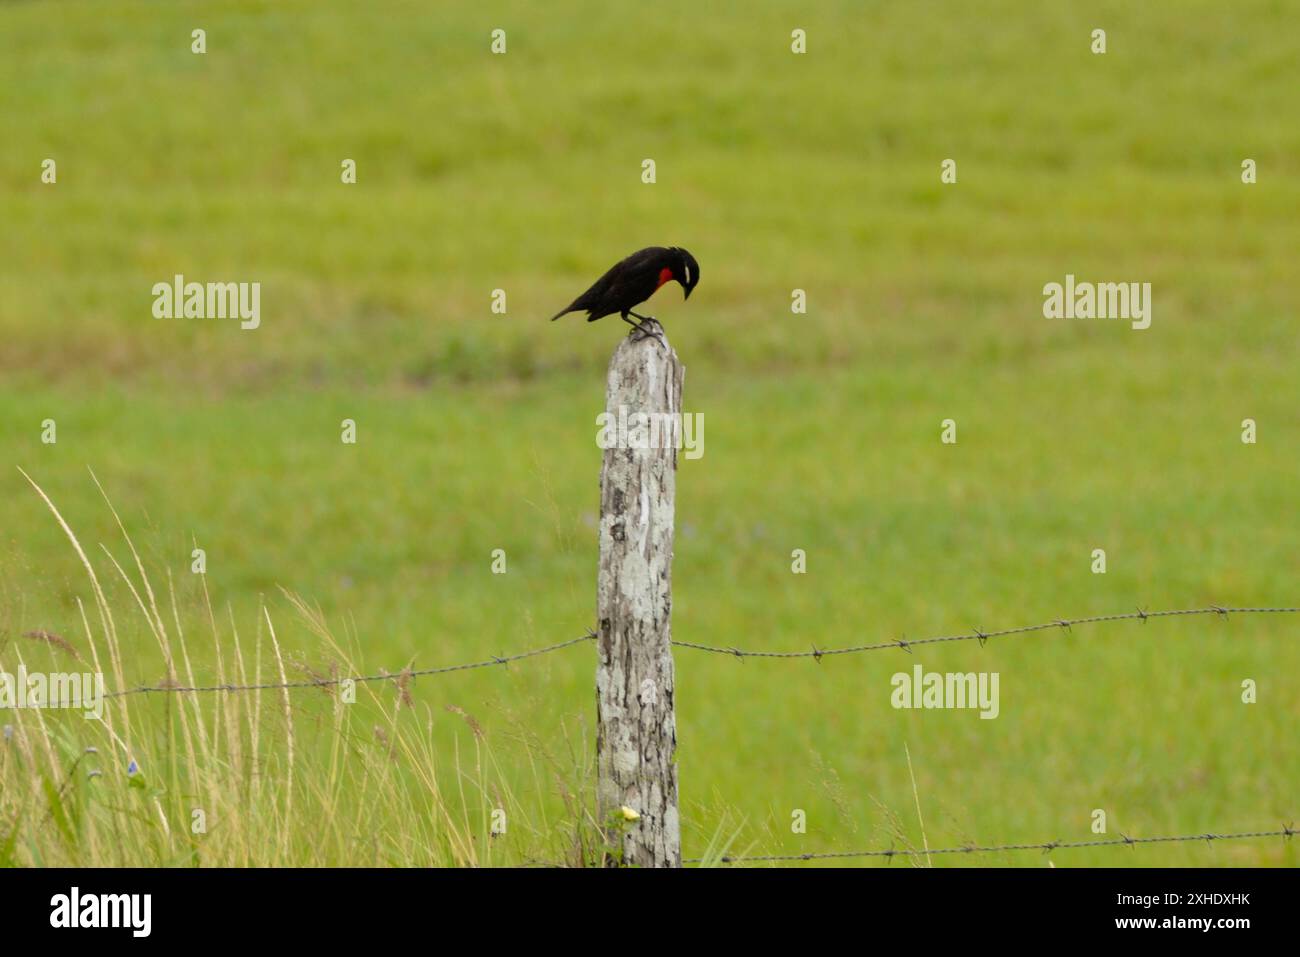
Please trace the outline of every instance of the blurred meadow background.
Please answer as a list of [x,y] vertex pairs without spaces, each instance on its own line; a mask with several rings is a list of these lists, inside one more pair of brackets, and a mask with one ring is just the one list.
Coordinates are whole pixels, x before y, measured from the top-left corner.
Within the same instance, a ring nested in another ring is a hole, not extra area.
[[[593,624],[603,371],[625,325],[545,320],[618,258],[646,244],[684,245],[700,260],[701,284],[687,304],[674,284],[649,302],[686,366],[684,407],[705,417],[705,456],[679,466],[673,637],[758,650],[808,650],[1136,609],[1298,604],[1300,391],[1295,309],[1300,291],[1300,4],[1293,2],[934,3],[150,3],[0,2],[0,669],[78,670],[99,655],[111,688],[390,671],[482,660],[577,637]],[[1272,829],[1294,818],[1300,771],[1300,624],[1293,615],[1132,622],[811,662],[740,661],[681,649],[676,656],[680,788],[686,857],[1089,839],[1092,809],[1107,811],[1111,836]],[[593,862],[594,645],[500,667],[364,686],[351,707],[327,691],[135,696],[111,704],[107,727],[66,711],[0,713],[0,864],[576,864]],[[1056,865],[1295,865],[1295,849],[1278,840],[1057,852]],[[261,281],[261,328],[244,332],[234,320],[154,319],[151,287],[179,272],[192,281]],[[891,709],[891,676],[920,662],[929,671],[999,671],[1002,714]],[[1153,324],[1042,318],[1043,284],[1078,279],[1153,284]],[[1047,866],[1039,853],[936,858],[936,866]],[[102,599],[60,522],[18,468],[48,495],[94,568]],[[957,420],[958,444],[940,444],[943,419]],[[807,290],[808,314],[791,314],[793,288]],[[207,552],[207,575],[190,573],[192,548]],[[957,184],[939,183],[943,159],[957,160]],[[1106,29],[1108,53],[1090,53],[1092,29]],[[1245,678],[1259,682],[1258,704],[1240,703]],[[40,183],[43,159],[57,160],[57,185]],[[808,53],[791,53],[792,29],[807,30]],[[791,550],[807,551],[807,574],[791,574]],[[1241,443],[1242,419],[1258,422],[1258,443]],[[1243,159],[1258,162],[1258,184],[1241,183]],[[1093,548],[1107,550],[1107,574],[1091,573]],[[357,422],[356,445],[339,441],[343,418]],[[792,810],[807,811],[807,834],[791,834]],[[356,185],[340,183],[342,160],[356,160]],[[657,183],[641,183],[642,159],[657,161]],[[506,551],[508,573],[491,574],[492,550]]]

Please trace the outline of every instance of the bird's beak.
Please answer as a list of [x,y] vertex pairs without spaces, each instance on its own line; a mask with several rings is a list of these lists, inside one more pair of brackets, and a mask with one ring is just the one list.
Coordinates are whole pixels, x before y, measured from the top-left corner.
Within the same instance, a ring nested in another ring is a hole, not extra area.
[[689,286],[684,286],[684,300],[689,298],[691,294],[693,287]]

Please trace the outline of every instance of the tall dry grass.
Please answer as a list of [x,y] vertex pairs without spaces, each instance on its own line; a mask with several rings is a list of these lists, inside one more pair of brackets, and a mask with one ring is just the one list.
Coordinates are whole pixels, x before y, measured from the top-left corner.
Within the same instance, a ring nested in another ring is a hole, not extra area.
[[[241,627],[232,608],[217,613],[204,578],[199,608],[180,600],[170,571],[156,590],[130,532],[96,479],[129,555],[124,563],[105,545],[93,561],[53,501],[23,472],[80,559],[89,587],[89,607],[77,597],[83,631],[75,638],[40,633],[0,636],[0,672],[94,670],[113,692],[143,685],[140,659],[160,657],[162,677],[147,684],[168,687],[271,685],[242,691],[168,691],[120,695],[106,700],[101,720],[85,719],[81,711],[33,708],[0,710],[0,866],[474,866],[541,863],[578,865],[600,861],[603,851],[591,814],[589,737],[584,731],[555,748],[523,729],[506,731],[508,749],[524,758],[504,768],[491,736],[471,714],[459,708],[435,709],[415,698],[405,669],[385,681],[356,683],[353,704],[338,685],[290,689],[275,687],[291,680],[337,678],[368,673],[315,607],[286,591],[277,609],[263,602],[250,629]],[[316,641],[326,669],[291,657],[277,636],[277,621],[287,614]],[[450,709],[461,719],[449,763],[435,740],[434,719]],[[120,582],[130,602],[114,608],[105,581]]]

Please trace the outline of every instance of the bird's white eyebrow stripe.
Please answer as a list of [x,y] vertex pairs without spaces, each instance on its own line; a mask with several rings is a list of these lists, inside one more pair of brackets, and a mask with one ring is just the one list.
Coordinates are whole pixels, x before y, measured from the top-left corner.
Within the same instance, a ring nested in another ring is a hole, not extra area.
[[683,263],[683,267],[687,284],[689,285],[691,278],[690,267],[688,263]]

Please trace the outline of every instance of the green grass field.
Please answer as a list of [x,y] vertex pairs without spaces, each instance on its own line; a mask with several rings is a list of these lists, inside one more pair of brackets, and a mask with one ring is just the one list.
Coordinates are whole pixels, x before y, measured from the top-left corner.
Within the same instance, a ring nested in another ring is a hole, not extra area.
[[[24,635],[38,629],[117,662],[126,687],[159,682],[182,635],[196,682],[303,676],[474,662],[579,636],[593,623],[603,370],[626,326],[545,320],[616,259],[645,244],[682,244],[700,260],[703,279],[688,304],[671,285],[650,302],[686,366],[685,409],[705,415],[705,455],[679,470],[672,632],[680,640],[764,650],[808,650],[1149,608],[1300,604],[1300,389],[1295,307],[1300,300],[1300,110],[1294,2],[753,4],[634,3],[114,3],[0,4],[0,670],[68,667],[69,651]],[[680,788],[686,857],[1090,839],[1093,808],[1107,811],[1110,837],[1271,829],[1295,818],[1300,768],[1300,615],[1120,622],[992,641],[790,662],[676,653]],[[524,662],[462,673],[370,685],[350,709],[323,692],[138,697],[111,706],[112,735],[68,712],[6,712],[0,751],[0,864],[506,864],[590,862],[595,652],[581,645]],[[1295,849],[1278,840],[1059,851],[1057,865],[1295,865]],[[150,287],[179,273],[188,279],[262,282],[262,327],[243,332],[233,320],[154,319]],[[928,670],[1000,672],[1001,715],[892,709],[890,676],[919,662]],[[1065,277],[1153,284],[1153,323],[1044,319],[1042,287]],[[113,622],[106,624],[77,551],[19,467],[52,499],[95,567]],[[1033,852],[936,858],[935,866],[1046,866]],[[118,513],[157,597],[158,614],[97,480]],[[500,806],[511,824],[491,838],[487,814]],[[490,54],[492,29],[507,30],[508,53]],[[207,551],[207,575],[190,574],[195,545]],[[792,289],[807,290],[808,314],[791,314]],[[958,183],[940,184],[943,159],[958,161]],[[793,28],[807,30],[808,53],[790,52]],[[807,834],[791,834],[791,810],[807,811]],[[1107,574],[1091,573],[1092,549],[1107,550]],[[506,550],[508,574],[491,574],[492,550]],[[1108,31],[1105,56],[1088,49],[1096,27]],[[192,29],[207,30],[207,53],[190,52]],[[344,158],[357,161],[356,185],[339,182]],[[1258,422],[1258,443],[1242,444],[1242,419]],[[357,422],[357,444],[339,441],[343,418]],[[939,442],[946,418],[958,422],[958,444]],[[807,574],[790,573],[794,548],[807,551]],[[57,184],[41,183],[43,159],[57,160]],[[642,159],[656,159],[657,183],[641,183]],[[1246,678],[1258,681],[1258,704],[1240,702]],[[1243,159],[1257,161],[1258,183],[1241,183]],[[191,833],[194,807],[210,817],[206,834]]]

